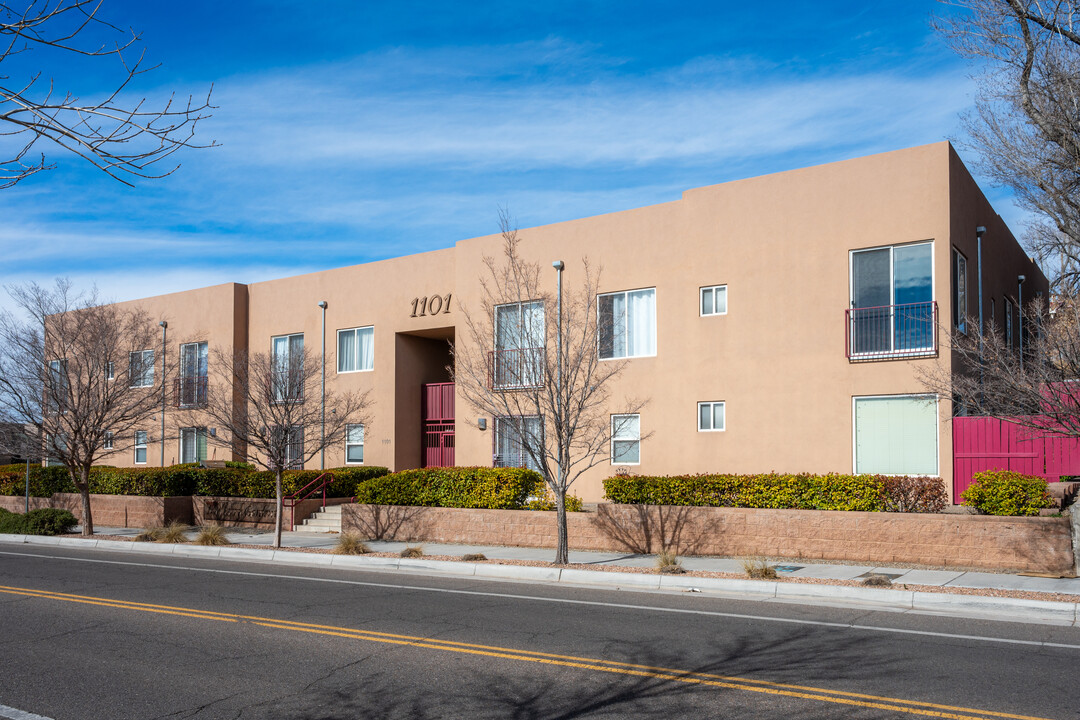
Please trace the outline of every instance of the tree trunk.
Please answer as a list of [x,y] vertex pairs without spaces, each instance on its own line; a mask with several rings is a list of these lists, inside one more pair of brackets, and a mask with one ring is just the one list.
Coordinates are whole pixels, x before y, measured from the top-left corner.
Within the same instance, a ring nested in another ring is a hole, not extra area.
[[82,535],[88,537],[94,535],[93,523],[90,499],[89,476],[89,472],[88,468],[79,468],[77,478],[74,470],[69,470],[69,474],[80,493],[82,502]]
[[276,512],[275,517],[275,531],[273,548],[281,548],[283,516],[282,495],[282,472],[280,468],[275,471]]
[[560,488],[556,495],[556,502],[558,533],[558,542],[556,551],[555,564],[560,565],[564,565],[568,563],[568,547],[567,522],[565,502],[566,487]]

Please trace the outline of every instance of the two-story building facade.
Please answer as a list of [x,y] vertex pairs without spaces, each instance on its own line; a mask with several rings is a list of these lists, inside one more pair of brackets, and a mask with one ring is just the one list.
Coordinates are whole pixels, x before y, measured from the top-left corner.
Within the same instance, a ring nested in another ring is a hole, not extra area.
[[[600,500],[602,479],[622,468],[641,474],[716,472],[861,472],[941,476],[952,487],[951,401],[928,393],[918,376],[933,363],[950,369],[949,332],[975,330],[981,304],[984,323],[1019,336],[1019,303],[1049,294],[1047,281],[990,205],[948,142],[689,190],[678,201],[522,230],[522,253],[546,267],[562,259],[566,284],[580,280],[583,256],[602,269],[596,313],[610,341],[601,354],[625,363],[610,396],[648,398],[633,418],[622,418],[608,458],[583,476],[573,490],[587,501]],[[499,234],[459,241],[452,248],[248,285],[229,284],[132,301],[169,324],[165,352],[177,353],[180,370],[170,405],[196,404],[213,347],[286,354],[327,344],[328,386],[371,391],[370,422],[326,454],[326,467],[362,462],[402,469],[432,464],[485,465],[506,461],[503,424],[471,407],[451,385],[452,343],[465,340],[463,313],[482,307],[483,258],[502,252]],[[149,422],[139,450],[107,461],[119,465],[171,463],[224,456],[225,450],[205,441],[214,428],[174,428],[161,448],[160,431]],[[457,402],[427,402],[434,392]],[[625,408],[611,406],[611,416],[625,415]]]

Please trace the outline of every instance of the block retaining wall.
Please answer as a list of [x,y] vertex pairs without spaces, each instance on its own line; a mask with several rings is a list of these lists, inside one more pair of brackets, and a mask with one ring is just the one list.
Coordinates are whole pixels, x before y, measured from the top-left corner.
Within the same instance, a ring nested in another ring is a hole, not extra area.
[[[192,500],[194,523],[198,525],[209,524],[218,524],[237,527],[248,527],[263,530],[273,530],[275,522],[275,499],[269,499],[199,496],[193,496]],[[301,500],[295,508],[295,518],[298,525],[321,507],[322,498]],[[292,509],[285,507],[282,511],[283,529],[291,530]],[[350,498],[327,498],[327,506],[343,504],[352,502]]]
[[[91,510],[95,526],[105,526],[138,528],[160,526],[175,520],[187,524],[192,522],[192,500],[189,496],[160,497],[90,494]],[[82,499],[78,493],[56,493],[50,498],[30,497],[30,510],[50,507],[70,510],[82,523]],[[18,513],[25,511],[25,498],[21,496],[0,496],[0,507]]]
[[[682,555],[761,556],[853,561],[877,565],[900,563],[1027,572],[1071,572],[1074,565],[1069,519],[1065,517],[1003,517],[950,514],[924,514],[617,505],[600,503],[595,512],[568,513],[568,534],[571,549],[655,553],[667,546]],[[554,512],[356,505],[343,507],[343,529],[376,539],[555,548],[557,538]]]

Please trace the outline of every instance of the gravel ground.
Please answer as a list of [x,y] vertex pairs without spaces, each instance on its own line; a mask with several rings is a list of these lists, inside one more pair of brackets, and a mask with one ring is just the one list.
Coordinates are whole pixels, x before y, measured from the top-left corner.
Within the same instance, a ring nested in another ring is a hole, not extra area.
[[[913,591],[979,596],[1067,602],[1080,602],[1080,595],[1048,592],[1025,591],[990,588],[973,588],[950,586],[934,586],[914,584],[894,583],[885,588]],[[659,572],[654,568],[648,568],[611,565],[579,564],[572,563],[565,566],[570,568],[619,573],[642,573],[651,574]],[[780,576],[775,582],[843,586],[863,586],[862,581]],[[684,577],[747,579],[746,574],[703,571],[685,571]],[[490,564],[547,567],[553,563],[542,561],[498,559],[482,561]],[[319,554],[332,554],[334,550],[327,548],[290,548],[281,549],[292,552]],[[423,555],[424,560],[446,561],[450,562],[461,561],[461,556]],[[95,535],[95,539],[127,541],[134,541],[131,536]],[[267,545],[231,544],[230,547],[258,549],[267,549]],[[399,557],[398,553],[374,553],[366,553],[372,557]],[[75,533],[68,537],[82,537]]]

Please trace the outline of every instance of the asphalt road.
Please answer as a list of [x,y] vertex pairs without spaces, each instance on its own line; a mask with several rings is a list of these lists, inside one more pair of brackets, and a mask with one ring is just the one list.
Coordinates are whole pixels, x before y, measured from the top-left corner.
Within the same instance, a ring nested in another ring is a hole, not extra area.
[[588,590],[547,585],[438,578],[52,548],[7,546],[0,553],[0,717],[22,711],[60,720],[178,718],[564,718],[587,717],[847,718],[1080,718],[1076,673],[1080,660],[1080,629],[887,612],[733,600],[697,595]]

